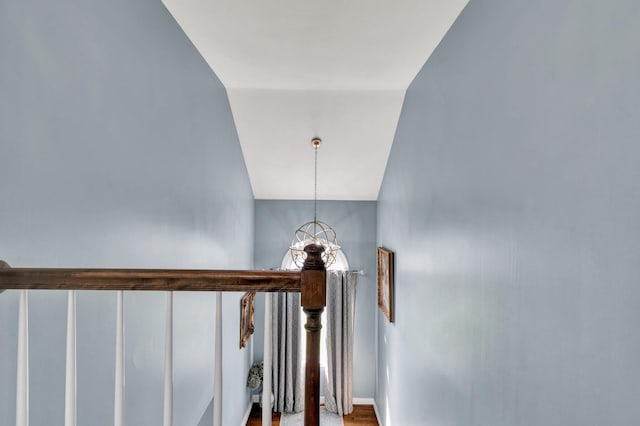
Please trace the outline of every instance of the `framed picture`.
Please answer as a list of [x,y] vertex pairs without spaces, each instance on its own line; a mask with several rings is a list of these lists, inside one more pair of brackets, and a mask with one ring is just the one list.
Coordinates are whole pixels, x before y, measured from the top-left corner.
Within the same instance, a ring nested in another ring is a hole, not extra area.
[[377,266],[378,288],[378,304],[380,308],[390,322],[394,323],[394,253],[381,247],[378,247],[377,252]]
[[241,304],[240,333],[240,349],[244,348],[254,331],[254,302],[255,292],[248,292],[242,297]]

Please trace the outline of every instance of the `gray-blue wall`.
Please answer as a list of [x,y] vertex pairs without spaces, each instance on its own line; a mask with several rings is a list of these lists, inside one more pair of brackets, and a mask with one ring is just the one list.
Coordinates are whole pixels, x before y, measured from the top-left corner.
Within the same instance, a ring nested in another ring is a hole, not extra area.
[[[351,270],[364,270],[364,275],[358,277],[355,318],[354,370],[353,397],[372,398],[374,394],[374,380],[375,362],[374,351],[376,294],[376,248],[375,244],[376,202],[340,201],[318,201],[318,219],[327,223],[335,229],[338,241],[349,262]],[[255,200],[255,266],[259,269],[279,268],[283,258],[292,240],[294,232],[299,226],[313,219],[313,201]],[[264,298],[259,293],[256,297],[256,332],[252,340],[255,360],[263,360],[263,334]]]
[[[3,0],[0,4],[0,257],[14,266],[247,268],[253,263],[253,197],[224,88],[159,1],[59,1]],[[161,424],[165,294],[126,293],[126,424],[155,426]],[[211,399],[213,391],[213,294],[176,294],[175,311],[175,425],[196,425]],[[112,424],[115,311],[115,294],[87,292],[78,295],[78,423],[95,426]],[[66,292],[30,292],[31,424],[45,426],[63,423],[64,367]],[[245,382],[251,354],[237,350],[237,326],[240,294],[225,294],[224,424],[238,425],[249,402]],[[16,359],[17,293],[0,294],[0,425],[14,424]]]
[[636,1],[522,1],[472,0],[408,90],[379,199],[378,242],[396,251],[396,324],[390,324],[378,314],[379,352],[376,400],[384,425],[560,425],[640,425],[640,367],[637,360],[640,353],[640,119],[640,4]]

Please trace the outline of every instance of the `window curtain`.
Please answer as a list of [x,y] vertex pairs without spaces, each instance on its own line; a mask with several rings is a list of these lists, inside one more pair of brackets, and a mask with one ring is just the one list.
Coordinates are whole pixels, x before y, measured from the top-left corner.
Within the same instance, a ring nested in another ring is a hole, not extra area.
[[273,293],[272,298],[272,379],[274,399],[273,412],[301,412],[304,408],[304,379],[302,350],[301,345],[300,293]]
[[353,357],[355,306],[357,272],[347,271],[327,271],[327,321],[326,328],[327,366],[327,387],[325,391],[325,407],[328,411],[337,413],[341,416],[353,412]]

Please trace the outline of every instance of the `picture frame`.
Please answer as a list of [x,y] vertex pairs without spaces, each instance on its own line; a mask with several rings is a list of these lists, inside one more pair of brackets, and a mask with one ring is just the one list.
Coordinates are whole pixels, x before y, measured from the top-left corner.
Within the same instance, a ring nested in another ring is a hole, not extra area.
[[394,323],[394,254],[393,252],[382,247],[377,247],[377,267],[378,289],[378,306],[385,315],[390,323]]
[[255,292],[248,292],[241,298],[240,333],[240,349],[245,348],[250,337],[254,332],[254,304]]

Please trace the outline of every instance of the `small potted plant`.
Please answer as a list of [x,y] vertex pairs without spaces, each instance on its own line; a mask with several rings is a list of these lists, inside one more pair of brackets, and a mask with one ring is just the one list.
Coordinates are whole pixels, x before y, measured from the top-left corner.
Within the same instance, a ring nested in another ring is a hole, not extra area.
[[263,378],[263,361],[257,362],[253,364],[249,371],[247,381],[247,387],[253,391],[257,390],[262,384]]
[[[261,388],[263,381],[263,362],[261,361],[253,364],[249,371],[247,379],[247,386],[252,392],[257,391]],[[272,391],[271,393],[271,405],[273,408],[274,400],[274,396]],[[260,407],[262,407],[262,399],[260,399]]]

